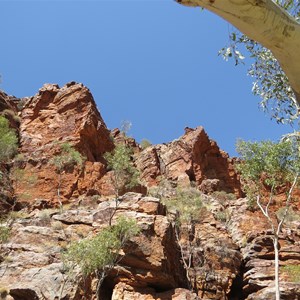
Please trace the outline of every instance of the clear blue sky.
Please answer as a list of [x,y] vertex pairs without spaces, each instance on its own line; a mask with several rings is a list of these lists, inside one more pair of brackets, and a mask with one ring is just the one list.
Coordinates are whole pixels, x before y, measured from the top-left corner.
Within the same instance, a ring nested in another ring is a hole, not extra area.
[[110,129],[120,126],[121,120],[129,120],[133,123],[130,134],[139,141],[144,138],[156,143],[168,142],[182,135],[184,127],[204,126],[209,136],[224,150],[235,156],[234,144],[239,137],[247,140],[276,139],[291,129],[277,124],[257,108],[259,99],[251,95],[251,78],[246,76],[247,67],[234,67],[233,62],[224,62],[216,53],[227,43],[229,26],[220,18],[198,8],[183,7],[172,0],[149,0],[47,1],[43,0],[33,1],[0,0],[1,17],[0,22],[1,38],[0,57],[1,89],[18,97],[34,95],[44,83],[57,83],[61,85],[73,80],[85,84],[92,92],[103,118]]

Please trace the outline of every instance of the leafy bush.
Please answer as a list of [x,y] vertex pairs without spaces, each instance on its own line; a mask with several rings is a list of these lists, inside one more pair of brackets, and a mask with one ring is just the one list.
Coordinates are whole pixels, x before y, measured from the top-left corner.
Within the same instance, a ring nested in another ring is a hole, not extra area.
[[151,146],[152,144],[149,140],[145,139],[142,139],[140,143],[140,145],[143,150]]
[[230,201],[231,200],[236,200],[236,198],[235,194],[231,193],[228,193],[224,191],[215,191],[210,195],[215,198],[221,201],[222,202],[226,201],[226,200]]
[[77,165],[81,167],[83,163],[84,160],[81,154],[76,150],[68,143],[64,143],[60,145],[61,151],[61,153],[52,158],[50,162],[52,164],[56,167],[57,172],[59,173],[63,172],[66,168],[72,166]]
[[21,118],[17,115],[16,115],[14,111],[10,109],[4,109],[1,114],[5,117],[9,118],[7,119],[11,119],[13,120],[17,123],[20,123],[21,122]]
[[118,197],[121,191],[125,188],[130,188],[134,187],[138,185],[139,172],[134,165],[131,157],[133,153],[132,149],[128,146],[124,145],[117,145],[113,152],[108,152],[103,155],[106,160],[109,168],[110,168],[114,171],[113,174],[113,181],[112,183],[114,187],[116,197]]
[[276,143],[269,141],[253,142],[238,141],[237,146],[237,151],[241,156],[242,162],[236,165],[237,170],[239,171],[243,180],[244,186],[246,193],[256,194],[262,191],[266,186],[272,188],[272,192],[276,192],[276,188],[292,182],[295,175],[300,171],[300,161],[299,152],[295,150],[293,144],[287,141],[285,142]]
[[116,265],[119,260],[119,252],[124,245],[128,242],[128,240],[139,232],[139,228],[134,220],[128,219],[122,217],[117,220],[115,225],[105,228],[93,238],[85,239],[71,244],[64,255],[66,262],[79,266],[84,277],[94,273],[98,276],[103,276],[103,272],[105,273]]
[[295,221],[300,221],[300,214],[297,212],[291,207],[288,208],[287,212],[284,211],[287,210],[283,207],[280,207],[276,213],[276,216],[281,220],[286,212],[285,221],[287,223],[289,223]]
[[163,203],[167,206],[168,210],[177,210],[179,213],[178,221],[181,223],[189,223],[197,219],[203,210],[205,209],[203,205],[202,198],[200,191],[194,188],[177,188],[175,195],[169,198],[162,198]]
[[300,265],[289,265],[287,266],[283,266],[282,269],[284,273],[286,273],[292,282],[299,283],[300,281]]
[[3,243],[7,242],[9,238],[10,234],[10,229],[9,227],[4,225],[0,225],[0,242]]
[[226,223],[230,221],[231,216],[229,211],[227,210],[229,209],[227,209],[220,211],[216,212],[215,217],[218,220],[223,223]]
[[8,160],[10,158],[16,153],[18,146],[18,140],[15,131],[9,127],[9,123],[7,119],[5,117],[1,116],[0,117],[0,162],[4,162]]
[[54,165],[57,173],[58,173],[58,178],[57,195],[60,208],[61,212],[63,209],[63,207],[60,194],[60,190],[62,181],[62,175],[68,167],[72,167],[76,165],[82,168],[84,160],[84,157],[68,143],[64,143],[60,145],[61,150],[61,154],[57,155],[50,160],[50,164]]

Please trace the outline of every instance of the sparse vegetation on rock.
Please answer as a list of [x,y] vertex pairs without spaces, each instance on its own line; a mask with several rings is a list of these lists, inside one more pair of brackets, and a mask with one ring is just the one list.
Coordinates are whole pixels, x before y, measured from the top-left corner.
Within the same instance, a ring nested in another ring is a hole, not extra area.
[[50,161],[50,163],[54,165],[57,173],[58,175],[57,196],[59,204],[61,209],[63,208],[62,204],[60,191],[63,175],[67,168],[71,168],[75,166],[81,167],[82,169],[84,160],[83,156],[68,143],[64,143],[60,145],[61,150],[60,154],[57,155],[53,157]]
[[9,123],[7,119],[5,117],[1,116],[0,117],[0,162],[5,162],[15,154],[16,154],[18,146],[18,139],[14,130],[9,127]]
[[[131,148],[127,145],[119,144],[112,152],[108,152],[104,154],[104,158],[106,159],[108,166],[112,171],[112,175],[111,179],[114,190],[116,207],[117,208],[120,194],[128,189],[135,187],[139,184],[139,173],[133,162],[132,157],[133,152]],[[111,216],[109,223],[110,225],[114,212]]]
[[72,263],[80,267],[81,272],[84,277],[94,274],[98,279],[96,291],[97,291],[97,299],[99,299],[99,290],[103,281],[110,270],[118,264],[122,257],[119,252],[124,247],[128,240],[137,234],[139,230],[135,220],[120,217],[115,224],[100,231],[95,237],[82,240],[71,244],[64,256],[67,262],[71,263],[70,267],[73,268]]
[[[241,156],[242,162],[237,165],[237,169],[240,171],[246,193],[248,197],[256,199],[257,206],[268,221],[272,234],[274,250],[275,280],[276,300],[280,300],[279,273],[279,236],[290,208],[294,191],[299,181],[300,169],[300,163],[299,142],[297,139],[296,142],[286,141],[275,143],[270,141],[256,142],[249,142],[239,141],[237,145],[237,149]],[[276,202],[276,195],[282,193],[281,188],[287,189],[284,200],[277,204],[284,207],[283,213],[275,215],[271,208]]]

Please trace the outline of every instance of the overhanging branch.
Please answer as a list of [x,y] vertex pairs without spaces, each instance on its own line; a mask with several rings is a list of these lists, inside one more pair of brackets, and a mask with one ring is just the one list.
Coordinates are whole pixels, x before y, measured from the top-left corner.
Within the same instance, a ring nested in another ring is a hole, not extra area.
[[290,84],[294,91],[298,102],[300,105],[300,58],[299,54],[300,44],[300,24],[283,9],[271,0],[175,0],[181,4],[193,7],[202,7],[212,12],[226,20],[250,38],[260,43],[265,47],[271,50],[273,54],[278,61],[289,80]]

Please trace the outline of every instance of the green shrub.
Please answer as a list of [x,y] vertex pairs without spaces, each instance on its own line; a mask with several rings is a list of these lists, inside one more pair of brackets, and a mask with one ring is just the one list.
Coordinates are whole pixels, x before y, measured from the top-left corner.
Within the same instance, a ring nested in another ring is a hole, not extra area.
[[0,242],[3,243],[7,242],[9,238],[10,234],[10,230],[11,231],[9,227],[4,225],[0,225]]
[[82,167],[84,160],[83,156],[68,143],[64,143],[60,145],[61,150],[61,154],[57,155],[50,160],[50,163],[54,165],[58,173],[60,173],[64,171],[67,167],[69,167],[77,165],[81,167]]
[[226,208],[225,210],[216,212],[215,217],[217,220],[223,223],[228,223],[226,222],[230,221],[230,217],[231,217],[229,212]]
[[127,188],[132,188],[138,185],[139,173],[132,160],[132,156],[133,152],[132,148],[126,145],[117,145],[113,152],[108,152],[103,155],[106,160],[109,168],[113,170],[113,176],[112,183],[114,187],[116,197],[117,199],[121,191]]
[[292,282],[299,283],[300,281],[300,265],[287,265],[289,266],[284,266],[282,267],[282,271],[287,274],[289,278]]
[[68,143],[64,143],[60,145],[61,154],[55,156],[50,160],[50,164],[54,165],[58,176],[57,195],[60,208],[61,212],[63,210],[63,206],[62,204],[60,192],[62,181],[62,176],[64,172],[65,172],[67,168],[73,167],[76,165],[82,168],[83,166],[84,161],[84,157]]
[[221,201],[222,202],[228,200],[228,201],[232,200],[236,200],[236,198],[235,194],[231,193],[228,193],[224,191],[215,191],[211,194],[212,196],[212,197],[216,199]]
[[140,143],[140,145],[143,150],[151,146],[152,144],[149,140],[145,139],[142,139]]
[[9,109],[4,109],[6,110],[3,110],[1,114],[5,117],[7,117],[9,119],[13,119],[16,123],[20,123],[21,122],[21,118],[17,115],[16,114],[13,110]]
[[98,202],[101,198],[101,196],[99,195],[93,195],[92,197],[91,195],[91,200],[94,202]]
[[139,232],[139,228],[134,220],[128,219],[120,217],[115,225],[107,227],[97,234],[95,237],[72,243],[64,254],[65,262],[70,264],[74,264],[80,267],[83,276],[87,276],[95,272],[96,276],[100,272],[105,272],[109,269],[113,268],[119,259],[119,252],[124,245],[128,242],[128,240]]
[[9,127],[9,123],[7,119],[5,117],[1,116],[0,117],[0,162],[4,162],[8,160],[10,158],[17,152],[18,144],[18,139],[14,130]]
[[168,198],[162,198],[162,202],[167,206],[168,210],[177,210],[179,213],[178,221],[181,223],[189,223],[199,218],[200,215],[203,211],[205,209],[203,205],[201,192],[194,188],[177,188],[175,195]]
[[[288,223],[295,221],[300,221],[300,214],[295,211],[294,211],[292,207],[289,207],[286,214],[285,218],[285,222]],[[276,213],[276,214],[279,219],[282,219],[285,213],[286,208],[282,207],[281,208],[280,207]]]

